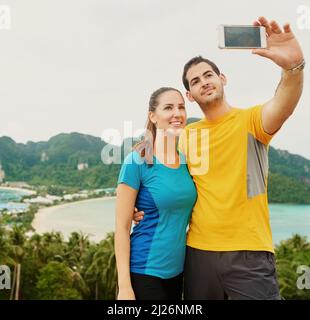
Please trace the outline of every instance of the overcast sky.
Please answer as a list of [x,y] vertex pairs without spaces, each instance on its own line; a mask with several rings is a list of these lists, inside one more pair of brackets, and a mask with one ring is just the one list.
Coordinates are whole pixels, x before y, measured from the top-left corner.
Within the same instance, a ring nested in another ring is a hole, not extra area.
[[[309,62],[305,69],[306,82],[303,96],[295,113],[272,141],[271,145],[310,158],[310,79],[310,21],[308,29],[302,28],[304,21],[300,6],[305,5],[310,9],[310,0],[303,1],[263,0],[258,1],[156,0],[0,0],[0,5],[8,5],[11,15],[11,29],[0,29],[0,120],[0,136],[7,135],[20,142],[47,140],[54,135],[64,132],[78,132],[99,136],[108,128],[118,129],[123,135],[123,121],[133,121],[133,131],[143,128],[146,120],[149,95],[157,88],[163,86],[173,86],[185,92],[181,81],[181,75],[184,63],[196,55],[202,55],[216,62],[228,79],[226,94],[229,104],[244,108],[267,101],[271,98],[280,79],[280,69],[267,59],[252,55],[250,51],[218,50],[217,29],[218,24],[251,24],[258,16],[263,15],[270,19],[276,19],[282,26],[286,21],[290,23],[303,48],[305,57]],[[197,104],[186,102],[188,116],[202,117],[201,112]],[[4,17],[0,11],[0,21]]]

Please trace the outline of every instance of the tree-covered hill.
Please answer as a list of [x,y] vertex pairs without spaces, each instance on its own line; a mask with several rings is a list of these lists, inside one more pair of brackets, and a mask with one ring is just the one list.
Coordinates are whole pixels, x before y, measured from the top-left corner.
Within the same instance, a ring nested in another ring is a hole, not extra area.
[[[51,138],[47,141],[37,142],[17,143],[9,137],[0,137],[0,163],[5,173],[5,181],[23,181],[33,185],[76,187],[80,189],[91,189],[115,186],[120,168],[120,164],[113,164],[107,165],[102,162],[101,153],[104,147],[114,148],[114,153],[118,154],[123,157],[130,149],[124,151],[122,147],[108,145],[98,137],[77,133],[66,134],[62,133]],[[269,202],[305,203],[310,204],[310,160],[297,155],[270,147],[269,154],[269,164],[270,168],[269,181]],[[199,119],[188,119],[192,122]]]

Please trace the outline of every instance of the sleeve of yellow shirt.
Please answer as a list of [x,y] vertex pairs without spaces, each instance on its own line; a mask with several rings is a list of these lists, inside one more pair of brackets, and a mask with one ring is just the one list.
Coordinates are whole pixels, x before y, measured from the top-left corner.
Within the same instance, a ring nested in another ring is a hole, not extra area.
[[258,140],[264,144],[267,145],[269,144],[274,134],[269,134],[265,132],[262,124],[262,105],[258,105],[248,109],[247,115],[248,117],[248,129],[251,134]]

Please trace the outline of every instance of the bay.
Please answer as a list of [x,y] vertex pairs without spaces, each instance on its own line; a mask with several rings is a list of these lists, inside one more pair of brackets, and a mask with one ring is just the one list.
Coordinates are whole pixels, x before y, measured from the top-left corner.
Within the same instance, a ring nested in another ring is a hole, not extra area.
[[[90,234],[90,238],[95,241],[100,241],[106,236],[107,232],[114,231],[115,215],[115,198],[111,199],[98,199],[74,203],[56,209],[57,207],[50,208],[52,211],[45,216],[43,215],[36,227],[37,232],[43,232],[55,230],[60,231],[68,238],[70,232],[79,231]],[[310,242],[310,205],[270,204],[270,220],[273,236],[274,244],[279,244],[281,240],[289,239],[293,234],[297,233],[301,235],[307,236]]]
[[1,188],[0,186],[0,210],[5,209],[12,211],[17,210],[21,210],[25,209],[29,206],[28,205],[23,203],[18,203],[22,198],[22,196],[32,193],[26,190],[10,188]]
[[[115,198],[99,198],[70,203],[63,205],[44,208],[36,215],[33,225],[38,233],[54,231],[61,231],[66,239],[70,236],[70,233],[75,231],[84,233],[89,235],[90,239],[97,242],[105,238],[108,232],[114,231],[115,217]],[[274,244],[279,244],[281,240],[289,239],[293,234],[299,234],[307,237],[310,242],[310,205],[280,204],[270,204],[270,220],[272,231]],[[0,209],[5,208],[11,210],[24,208],[25,204],[17,203],[27,191],[20,190],[4,189],[0,188]]]

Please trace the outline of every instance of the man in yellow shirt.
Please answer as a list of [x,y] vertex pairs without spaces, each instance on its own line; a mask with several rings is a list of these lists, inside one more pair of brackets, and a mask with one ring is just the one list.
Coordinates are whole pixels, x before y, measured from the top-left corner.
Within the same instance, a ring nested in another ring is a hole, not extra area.
[[202,120],[188,126],[180,139],[179,149],[186,155],[188,167],[196,185],[198,196],[193,212],[188,233],[185,272],[185,299],[223,299],[227,296],[231,299],[281,299],[276,277],[274,254],[269,218],[267,195],[268,145],[272,137],[293,112],[302,93],[304,60],[302,51],[288,24],[282,30],[275,21],[270,22],[261,16],[255,24],[266,26],[268,49],[256,49],[253,53],[268,58],[282,68],[282,76],[274,97],[266,103],[246,109],[241,109],[231,106],[226,100],[224,95],[225,77],[214,63],[201,57],[195,57],[185,64],[183,75],[183,83],[187,91],[187,96],[190,101],[198,103],[205,116]]
[[[183,81],[188,99],[192,102],[197,102],[204,114],[204,119],[187,126],[179,141],[179,148],[186,156],[188,167],[196,186],[198,195],[190,223],[187,239],[187,248],[184,275],[184,299],[280,299],[275,267],[274,252],[269,217],[267,194],[268,156],[268,145],[273,136],[293,112],[301,96],[303,85],[303,69],[305,65],[301,48],[287,23],[283,31],[275,21],[270,22],[262,16],[254,24],[265,26],[267,35],[267,49],[254,49],[253,53],[270,59],[282,69],[282,76],[274,97],[266,103],[246,109],[239,109],[229,104],[224,95],[225,77],[213,62],[200,56],[192,59],[184,66]],[[138,213],[135,217],[136,222],[142,214]]]

